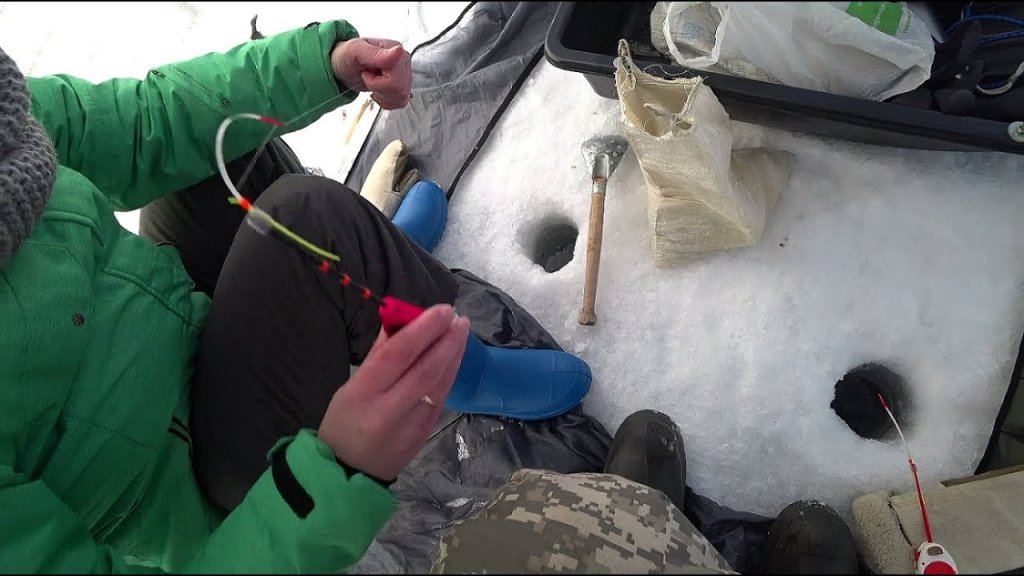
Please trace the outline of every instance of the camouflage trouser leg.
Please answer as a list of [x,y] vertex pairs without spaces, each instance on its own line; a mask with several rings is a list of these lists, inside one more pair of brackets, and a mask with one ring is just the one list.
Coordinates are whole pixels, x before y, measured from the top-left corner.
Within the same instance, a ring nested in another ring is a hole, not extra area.
[[536,470],[519,470],[479,513],[455,525],[443,539],[433,573],[483,573],[566,572],[589,573],[720,573],[729,571],[729,566],[663,493],[615,475],[603,474],[580,474],[566,475]]

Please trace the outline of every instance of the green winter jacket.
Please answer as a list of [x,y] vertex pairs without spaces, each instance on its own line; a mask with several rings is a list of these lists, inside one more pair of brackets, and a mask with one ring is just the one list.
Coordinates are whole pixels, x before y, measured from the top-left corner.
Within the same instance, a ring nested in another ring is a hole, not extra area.
[[[361,473],[348,477],[327,446],[309,429],[278,444],[294,480],[312,497],[314,508],[301,516],[284,499],[269,467],[236,510],[225,516],[203,499],[189,459],[189,385],[197,343],[210,302],[193,288],[175,250],[157,247],[120,227],[112,211],[133,209],[215,174],[213,140],[220,120],[235,112],[257,112],[288,121],[305,114],[288,128],[298,129],[343,103],[327,56],[335,43],[357,35],[346,22],[330,22],[251,42],[224,54],[212,54],[150,71],[145,80],[114,80],[96,85],[66,75],[29,79],[34,114],[52,137],[60,164],[54,189],[42,219],[0,276],[0,572],[340,572],[358,561],[395,506],[388,492]],[[266,135],[266,125],[239,122],[230,130],[227,154],[231,159],[256,148]]]

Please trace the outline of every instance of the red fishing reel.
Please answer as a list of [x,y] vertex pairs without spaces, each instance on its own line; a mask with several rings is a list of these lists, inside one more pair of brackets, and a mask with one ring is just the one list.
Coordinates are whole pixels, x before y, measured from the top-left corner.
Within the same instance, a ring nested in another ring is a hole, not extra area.
[[942,545],[935,542],[924,542],[915,550],[914,554],[915,572],[918,574],[958,574],[958,570],[955,562],[950,554]]

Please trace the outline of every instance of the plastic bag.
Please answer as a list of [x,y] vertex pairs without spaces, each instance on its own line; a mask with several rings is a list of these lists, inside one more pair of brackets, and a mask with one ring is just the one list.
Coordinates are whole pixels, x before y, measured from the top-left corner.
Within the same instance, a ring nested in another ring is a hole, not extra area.
[[903,3],[887,2],[833,2],[811,3],[779,2],[660,2],[651,14],[652,43],[682,66],[847,96],[876,100],[883,100],[918,87],[929,78],[935,49],[928,26]]
[[647,74],[633,65],[627,41],[619,43],[619,56],[616,60],[616,82],[625,134],[637,156],[648,190],[648,211],[655,265],[662,267],[682,262],[693,256],[713,251],[756,244],[762,236],[766,220],[790,174],[793,156],[785,151],[761,149],[732,150],[732,136],[728,115],[709,87],[699,78],[664,79]]

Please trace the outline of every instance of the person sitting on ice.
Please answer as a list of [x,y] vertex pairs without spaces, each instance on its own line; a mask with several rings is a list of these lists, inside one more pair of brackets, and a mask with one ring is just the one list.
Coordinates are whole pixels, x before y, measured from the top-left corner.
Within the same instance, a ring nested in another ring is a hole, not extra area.
[[[120,79],[94,84],[65,74],[25,79],[7,53],[0,53],[0,404],[0,560],[11,572],[341,572],[356,563],[394,509],[387,486],[420,450],[446,404],[456,410],[526,419],[553,416],[577,406],[590,387],[591,371],[581,360],[557,350],[494,350],[475,337],[467,320],[457,315],[459,283],[413,239],[435,238],[443,213],[426,209],[441,190],[424,182],[398,227],[373,204],[336,181],[304,174],[285,174],[257,192],[241,186],[256,206],[293,231],[341,257],[329,275],[302,249],[277,232],[241,225],[243,211],[227,203],[227,187],[208,195],[219,225],[169,227],[156,243],[119,227],[113,211],[135,209],[216,175],[215,134],[226,117],[251,112],[286,121],[281,133],[300,129],[366,90],[385,109],[402,109],[412,94],[410,55],[395,41],[360,38],[347,22],[333,20],[246,43],[233,49],[151,69],[142,80]],[[354,284],[428,309],[392,336],[383,332],[377,304]],[[222,148],[229,163],[256,150],[268,132],[261,122],[235,123]],[[194,252],[217,250],[210,237],[230,238],[214,278],[202,277]],[[194,287],[205,280],[212,297]]]

